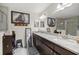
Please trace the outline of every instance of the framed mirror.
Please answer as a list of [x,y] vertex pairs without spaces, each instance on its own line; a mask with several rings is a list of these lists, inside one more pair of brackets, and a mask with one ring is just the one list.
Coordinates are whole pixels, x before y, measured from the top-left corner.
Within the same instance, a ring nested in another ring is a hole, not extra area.
[[55,18],[47,17],[47,25],[50,27],[54,27],[55,25]]
[[40,27],[45,27],[44,21],[40,21]]
[[13,11],[11,11],[11,22],[15,24],[22,24],[26,25],[30,23],[30,14],[21,12]]
[[38,21],[34,21],[34,27],[39,27],[39,22]]

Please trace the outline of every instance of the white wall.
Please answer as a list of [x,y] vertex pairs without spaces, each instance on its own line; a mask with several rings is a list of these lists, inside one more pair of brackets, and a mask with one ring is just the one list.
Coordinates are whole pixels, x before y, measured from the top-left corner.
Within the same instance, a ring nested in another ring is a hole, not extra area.
[[[23,46],[25,46],[25,28],[32,28],[32,31],[34,31],[34,29],[33,25],[34,21],[37,17],[37,14],[30,12],[25,9],[16,8],[12,8],[6,7],[9,9],[6,11],[8,16],[7,22],[8,20],[8,31],[6,32],[0,32],[0,54],[4,53],[1,51],[3,50],[2,47],[2,39],[3,33],[10,34],[8,35],[12,34],[12,30],[14,30],[16,34],[16,40],[21,39],[22,39]],[[16,11],[28,13],[30,13],[30,23],[32,23],[27,26],[13,26],[15,25],[11,23],[11,10]],[[4,6],[3,5],[3,7],[4,7]]]
[[39,14],[39,17],[44,14],[46,15],[46,18],[45,19],[41,19],[45,22],[45,27],[44,28],[40,27],[39,26],[39,30],[43,31],[47,31],[47,28],[50,28],[51,33],[54,33],[52,32],[56,29],[56,25],[55,27],[50,27],[47,25],[47,17],[52,17],[53,19],[52,14],[53,12],[56,8],[57,4],[56,3],[54,4],[55,3],[52,4],[45,9],[44,11]]
[[[4,31],[1,32],[0,30],[0,56],[3,52],[2,53],[3,49],[2,46],[3,48],[2,44],[2,40],[3,42],[2,37],[4,33]],[[6,15],[7,13],[8,8],[1,6],[0,5],[0,9],[2,12],[3,10]]]
[[[25,45],[25,28],[32,28],[32,32],[33,30],[33,25],[35,18],[36,20],[37,14],[32,13],[24,9],[14,8],[9,8],[9,9],[8,13],[9,11],[8,15],[9,14],[8,16],[9,20],[8,18],[9,22],[9,31],[11,35],[11,31],[14,30],[16,34],[16,40],[21,39],[22,39],[23,45],[24,47]],[[11,23],[11,10],[16,11],[28,13],[30,13],[30,24],[27,26],[13,26],[15,25]]]
[[[56,19],[57,21],[57,18],[53,17],[53,14],[56,9],[57,5],[57,3],[54,3],[49,6],[47,7],[49,8],[47,8],[42,12],[38,15],[46,14],[47,17],[51,17]],[[40,30],[44,31],[48,31],[45,29],[50,28],[50,32],[53,33],[56,28],[56,26],[54,27],[49,27],[47,24],[47,18],[43,19],[45,23],[45,27],[43,28],[40,27]],[[57,31],[62,31],[62,35],[65,35],[65,30],[59,30]]]
[[4,32],[0,32],[0,55],[2,55],[3,51],[3,49],[2,46],[3,48],[2,43],[2,37]]

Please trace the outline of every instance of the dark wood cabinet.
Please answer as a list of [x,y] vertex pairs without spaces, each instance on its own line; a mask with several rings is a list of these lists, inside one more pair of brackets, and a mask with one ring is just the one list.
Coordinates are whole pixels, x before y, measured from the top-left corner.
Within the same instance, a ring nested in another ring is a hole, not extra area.
[[3,55],[12,55],[12,47],[13,49],[12,44],[12,36],[8,35],[9,36],[3,36]]
[[54,50],[61,55],[74,55],[76,54],[64,48],[57,45],[56,44]]
[[45,42],[42,40],[43,38],[35,34],[33,36],[34,47],[35,46],[41,55],[52,55],[53,54],[53,50],[49,48],[46,44],[47,43],[43,43]]
[[48,40],[44,38],[39,36],[40,35],[33,34],[33,41],[34,45],[37,49],[41,55],[74,55],[76,54],[60,46],[55,43]]
[[41,46],[42,53],[41,51],[42,55],[52,55],[53,54],[53,50],[49,48],[49,47],[42,43]]

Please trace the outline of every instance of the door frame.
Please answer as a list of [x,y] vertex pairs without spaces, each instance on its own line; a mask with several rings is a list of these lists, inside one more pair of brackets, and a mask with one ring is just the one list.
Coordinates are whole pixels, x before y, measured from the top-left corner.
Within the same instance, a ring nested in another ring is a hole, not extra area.
[[[25,28],[25,48],[27,48],[27,40],[26,42],[27,38],[26,35],[27,37],[27,29],[30,29],[30,30],[31,31],[31,29],[32,28]],[[30,34],[32,33],[30,32]]]

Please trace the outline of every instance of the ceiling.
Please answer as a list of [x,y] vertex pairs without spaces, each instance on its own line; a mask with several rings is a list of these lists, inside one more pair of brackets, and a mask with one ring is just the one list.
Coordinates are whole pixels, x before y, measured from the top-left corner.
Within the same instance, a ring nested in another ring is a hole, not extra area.
[[54,11],[52,12],[52,16],[55,17],[61,17],[66,18],[74,16],[79,16],[79,3],[73,3],[71,6],[59,11],[54,13]]
[[40,13],[46,9],[51,3],[2,3],[2,5],[12,8],[22,9],[23,10],[24,9],[34,13]]
[[[79,3],[73,3],[72,6],[68,7],[60,11],[57,12],[55,12],[57,6],[56,6],[56,3],[2,3],[1,5],[6,6],[11,8],[13,8],[13,9],[16,8],[16,9],[25,10],[26,11],[26,10],[31,12],[40,14],[41,12],[46,12],[51,15],[52,17],[63,17],[63,18],[72,17],[72,16],[79,16]],[[55,13],[54,12],[55,12]]]

